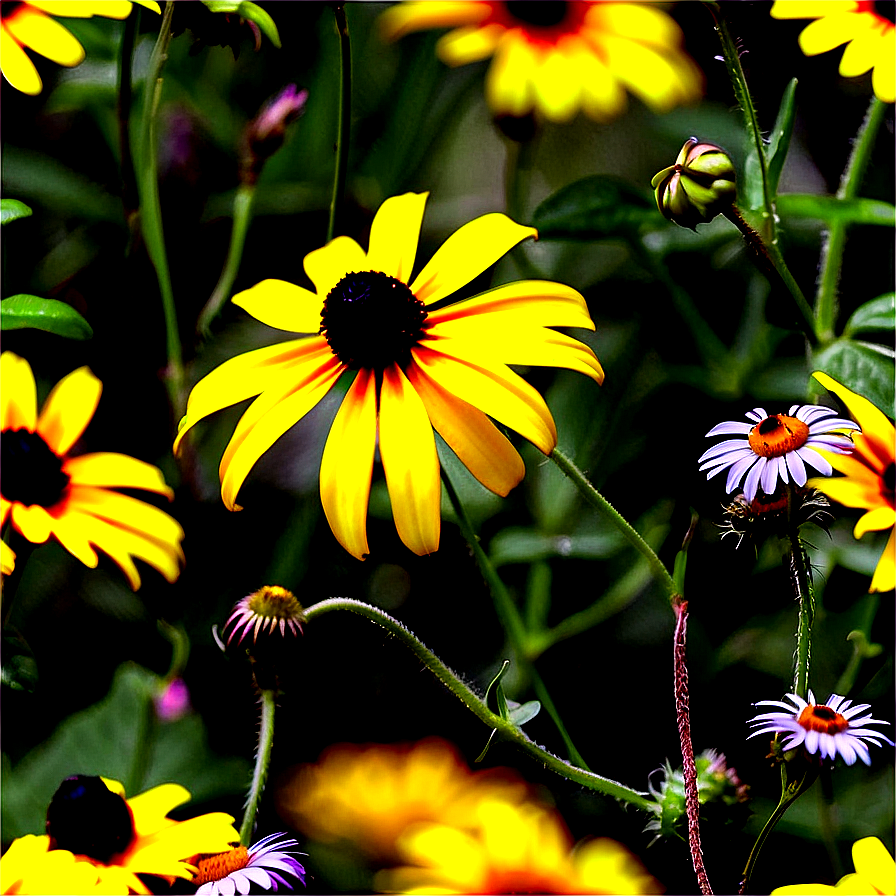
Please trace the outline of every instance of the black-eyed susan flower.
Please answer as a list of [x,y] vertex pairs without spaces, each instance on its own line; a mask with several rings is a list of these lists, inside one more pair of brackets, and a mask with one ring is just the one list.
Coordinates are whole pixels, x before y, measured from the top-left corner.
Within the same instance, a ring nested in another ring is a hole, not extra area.
[[314,334],[237,356],[212,371],[193,388],[174,448],[196,423],[213,412],[253,396],[258,396],[241,418],[219,464],[223,502],[235,510],[239,489],[259,457],[328,393],[345,372],[354,377],[329,432],[320,469],[320,492],[324,511],[337,540],[357,559],[368,554],[366,520],[375,451],[378,446],[399,537],[412,551],[423,556],[438,549],[440,530],[440,481],[434,429],[482,484],[503,497],[526,472],[518,453],[489,417],[520,433],[547,454],[556,446],[556,427],[543,398],[507,365],[567,366],[602,382],[603,370],[589,347],[548,327],[565,326],[595,329],[582,296],[569,286],[545,281],[516,281],[463,301],[445,304],[460,289],[524,239],[538,234],[499,213],[487,214],[464,225],[448,239],[415,277],[412,273],[427,194],[409,193],[385,200],[373,220],[367,253],[350,237],[341,236],[305,256],[304,267],[315,291],[279,280],[266,280],[234,297],[233,302],[264,323],[280,330]]
[[608,838],[601,838],[580,843],[574,850],[572,839],[559,813],[531,803],[512,803],[488,799],[476,804],[476,826],[464,830],[445,824],[420,824],[408,828],[399,839],[398,847],[405,865],[380,872],[375,877],[375,886],[382,892],[460,894],[470,893],[485,894],[528,893],[553,894],[642,894],[662,892],[662,887],[647,873],[639,860],[620,844]]
[[896,98],[896,27],[894,23],[894,4],[890,2],[879,3],[868,0],[776,0],[771,9],[771,17],[778,19],[814,19],[800,34],[799,45],[805,56],[815,56],[847,43],[839,67],[839,74],[844,77],[858,77],[872,69],[872,85],[875,95],[884,102],[893,103]]
[[835,886],[820,884],[802,884],[780,887],[771,891],[771,896],[838,896],[854,893],[859,894],[878,894],[878,896],[893,896],[896,891],[896,863],[882,842],[876,837],[866,837],[854,842],[852,849],[852,855],[855,871],[842,877]]
[[890,724],[871,717],[866,711],[870,709],[870,704],[852,705],[852,701],[836,694],[831,694],[826,704],[818,704],[810,689],[807,701],[795,694],[787,694],[784,701],[760,701],[753,705],[779,707],[778,711],[763,713],[754,717],[749,723],[756,729],[747,738],[765,734],[784,735],[782,750],[787,751],[803,745],[809,754],[832,760],[839,754],[848,765],[853,765],[858,757],[866,765],[870,765],[869,743],[880,746],[884,743],[893,744],[885,735],[866,726]]
[[571,119],[579,109],[598,121],[610,120],[625,111],[628,90],[655,111],[663,112],[701,96],[703,75],[683,49],[682,31],[668,14],[648,3],[614,2],[481,2],[474,0],[455,2],[400,2],[385,12],[381,19],[382,33],[390,40],[421,29],[449,27],[454,29],[440,39],[436,52],[446,64],[456,66],[493,57],[485,83],[486,99],[495,116],[524,116],[534,111],[550,121],[561,122]]
[[199,885],[196,891],[197,896],[231,896],[235,893],[247,894],[253,886],[266,890],[278,891],[278,887],[284,887],[291,893],[297,883],[305,883],[305,869],[294,856],[298,842],[281,833],[276,833],[261,840],[249,847],[239,846],[227,852],[201,859],[197,863],[197,874],[192,883]]
[[[78,40],[52,16],[87,18],[96,15],[116,19],[125,19],[133,8],[130,0],[35,0],[18,0],[11,2],[4,1],[0,7],[0,54],[2,74],[13,87],[27,94],[38,95],[42,88],[42,82],[34,65],[24,50],[29,49],[60,65],[72,67],[83,61],[85,54]],[[134,0],[139,4],[160,13],[159,4],[153,0]]]
[[132,587],[137,590],[141,580],[133,558],[137,558],[156,568],[170,583],[178,578],[183,553],[180,546],[184,533],[179,523],[160,509],[121,492],[119,488],[142,489],[172,498],[173,494],[156,467],[126,455],[106,451],[73,456],[71,451],[91,420],[100,398],[103,383],[86,367],[78,368],[56,384],[38,415],[35,378],[27,361],[7,351],[0,358],[3,389],[0,398],[0,440],[3,474],[0,483],[0,526],[8,522],[30,542],[41,544],[53,536],[74,556],[91,569],[98,565],[97,547],[111,557],[127,576]]
[[303,607],[290,591],[280,586],[263,586],[262,588],[238,601],[224,627],[225,633],[229,625],[233,626],[227,640],[228,644],[238,635],[237,643],[241,643],[251,631],[253,641],[258,641],[259,633],[271,634],[279,630],[281,636],[285,637],[288,629],[291,636],[302,634],[305,615]]
[[836,472],[845,474],[841,477],[809,480],[809,484],[840,504],[866,510],[855,525],[854,536],[860,538],[870,531],[890,530],[889,539],[873,575],[870,591],[888,591],[896,588],[896,539],[894,527],[896,523],[896,431],[892,422],[867,399],[851,391],[826,374],[818,371],[812,375],[827,389],[841,399],[861,428],[861,433],[853,434],[854,452],[846,456],[821,451],[822,455]]
[[705,436],[735,435],[739,438],[725,440],[709,449],[699,458],[700,468],[710,478],[727,469],[726,493],[734,492],[746,475],[743,490],[746,500],[752,502],[760,488],[767,495],[773,495],[779,482],[803,486],[807,483],[806,464],[828,477],[832,471],[831,464],[818,453],[819,448],[835,453],[845,454],[852,451],[853,445],[847,432],[860,428],[854,422],[836,417],[836,412],[826,406],[810,405],[792,405],[787,414],[768,415],[764,408],[756,408],[744,415],[752,422],[726,421],[712,428]]
[[126,800],[122,786],[112,780],[80,775],[64,780],[47,810],[47,835],[31,835],[15,840],[0,862],[0,888],[3,894],[37,894],[46,893],[147,894],[151,892],[139,875],[151,875],[173,881],[176,877],[192,881],[195,870],[189,859],[199,854],[227,852],[239,838],[231,816],[216,811],[179,822],[168,818],[168,813],[191,798],[189,792],[178,784],[164,784]]

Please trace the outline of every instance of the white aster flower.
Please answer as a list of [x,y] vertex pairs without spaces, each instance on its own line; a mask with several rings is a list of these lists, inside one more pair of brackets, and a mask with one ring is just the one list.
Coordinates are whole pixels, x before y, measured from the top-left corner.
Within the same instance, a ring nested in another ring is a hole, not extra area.
[[299,843],[282,833],[277,833],[264,838],[248,848],[240,846],[220,855],[210,856],[198,862],[198,871],[193,883],[200,885],[196,891],[197,896],[231,896],[248,894],[253,886],[276,892],[279,886],[292,893],[297,882],[305,883],[305,869],[294,856],[294,849]]

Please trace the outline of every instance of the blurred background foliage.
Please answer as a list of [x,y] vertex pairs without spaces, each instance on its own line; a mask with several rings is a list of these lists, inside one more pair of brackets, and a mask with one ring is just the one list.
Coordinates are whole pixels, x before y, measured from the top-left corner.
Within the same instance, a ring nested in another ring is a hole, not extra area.
[[[174,777],[205,807],[239,813],[256,731],[256,702],[245,662],[221,654],[212,637],[235,601],[266,583],[289,587],[306,606],[334,594],[366,600],[397,616],[450,666],[483,691],[505,657],[513,659],[476,566],[445,504],[441,549],[432,557],[412,556],[396,536],[381,472],[371,495],[370,559],[359,564],[337,545],[320,511],[316,470],[339,396],[332,394],[261,458],[242,492],[243,513],[228,513],[220,501],[216,466],[242,405],[213,417],[178,461],[170,453],[176,425],[164,388],[165,335],[156,279],[139,238],[134,243],[121,199],[115,85],[120,22],[90,18],[66,22],[87,50],[87,62],[70,71],[37,61],[46,89],[35,99],[3,86],[2,194],[25,201],[34,214],[3,229],[3,297],[25,292],[58,299],[79,310],[94,331],[91,339],[72,341],[34,330],[4,332],[4,347],[29,359],[44,392],[71,369],[87,363],[105,384],[103,397],[82,447],[128,453],[160,466],[177,493],[170,510],[185,528],[186,567],[175,586],[148,569],[136,595],[108,561],[93,572],[52,543],[33,551],[11,619],[30,688],[3,688],[3,840],[41,830],[43,807],[64,774],[100,772],[126,781],[131,792]],[[756,271],[735,228],[722,217],[693,234],[664,221],[654,207],[649,184],[692,133],[727,148],[741,172],[747,145],[709,14],[699,2],[670,7],[706,80],[705,97],[694,106],[657,116],[631,98],[628,113],[610,124],[546,125],[513,165],[514,148],[494,126],[482,95],[483,63],[450,70],[434,57],[434,32],[383,45],[375,24],[386,3],[348,3],[354,72],[350,166],[340,229],[364,243],[381,200],[403,191],[430,191],[417,265],[461,224],[491,210],[536,223],[540,204],[579,179],[599,175],[617,179],[638,214],[646,255],[616,230],[599,239],[550,238],[518,248],[468,289],[533,276],[565,282],[584,293],[597,331],[576,335],[594,348],[607,373],[602,388],[574,373],[541,368],[524,371],[554,412],[562,448],[671,565],[694,511],[700,518],[689,556],[691,706],[695,749],[720,749],[751,789],[753,814],[745,825],[707,825],[703,845],[710,878],[734,886],[759,827],[778,798],[778,775],[746,734],[753,701],[780,698],[790,686],[796,607],[776,549],[719,540],[724,490],[696,470],[707,430],[760,404],[773,412],[812,398],[805,342],[793,329],[788,297]],[[303,256],[324,243],[334,163],[339,59],[331,4],[267,3],[283,41],[279,50],[196,3],[178,3],[164,85],[159,142],[161,206],[190,384],[230,356],[281,338],[234,306],[226,306],[208,339],[196,336],[197,318],[220,274],[229,241],[241,132],[265,101],[291,81],[310,91],[306,112],[262,174],[235,292],[270,276],[304,284]],[[527,618],[549,628],[593,606],[589,629],[532,645],[532,654],[575,744],[594,770],[640,789],[665,760],[680,763],[671,681],[672,613],[641,562],[538,451],[521,444],[528,470],[524,482],[502,501],[484,490],[439,446],[488,552]],[[394,742],[438,734],[456,743],[472,763],[489,735],[401,646],[363,619],[333,613],[306,631],[282,697],[271,782],[335,742]],[[724,3],[764,128],[771,128],[790,78],[798,78],[795,127],[780,192],[833,194],[868,103],[870,76],[846,81],[837,75],[838,52],[806,59],[795,41],[803,23],[772,21],[768,3]],[[840,768],[794,806],[767,845],[753,884],[759,893],[782,883],[781,868],[831,867],[831,845],[845,857],[854,838],[874,833],[893,851],[893,768],[882,750],[871,767]],[[894,629],[893,596],[866,593],[885,534],[853,540],[856,513],[839,508],[831,533],[809,533],[818,604],[809,684],[826,698],[852,656],[854,628],[890,648]],[[512,765],[549,792],[576,837],[607,834],[629,845],[671,893],[695,889],[686,846],[674,840],[647,847],[643,816],[549,774],[512,748],[497,742],[484,763]],[[858,306],[893,289],[893,232],[885,226],[855,225],[850,228],[840,288],[840,326]],[[811,296],[824,234],[821,220],[781,215],[781,248],[799,284]],[[171,666],[175,643],[190,645],[184,671],[193,709],[177,723],[154,721],[151,700]],[[894,700],[891,649],[862,663],[854,694],[888,719]],[[891,202],[893,197],[893,114],[890,108],[860,195]],[[657,269],[666,269],[723,345],[737,349],[720,367],[685,323]],[[325,852],[307,846],[311,892],[351,889],[359,883]],[[556,730],[544,712],[525,727],[535,741],[563,753]],[[158,17],[141,13],[136,71],[151,49]],[[530,699],[529,683],[513,668],[504,683],[514,700]],[[267,800],[259,817],[261,834],[284,827]],[[150,763],[134,759],[139,738],[151,738]]]

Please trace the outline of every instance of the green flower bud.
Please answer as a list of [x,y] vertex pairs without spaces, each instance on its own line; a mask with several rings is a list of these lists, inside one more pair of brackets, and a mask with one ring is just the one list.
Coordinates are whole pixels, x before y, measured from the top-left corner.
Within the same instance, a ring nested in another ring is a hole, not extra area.
[[667,218],[677,224],[695,230],[698,223],[707,223],[719,214],[731,208],[736,196],[735,169],[729,157],[720,147],[714,144],[701,142],[695,137],[690,137],[681,149],[675,164],[657,173],[651,181],[659,210]]

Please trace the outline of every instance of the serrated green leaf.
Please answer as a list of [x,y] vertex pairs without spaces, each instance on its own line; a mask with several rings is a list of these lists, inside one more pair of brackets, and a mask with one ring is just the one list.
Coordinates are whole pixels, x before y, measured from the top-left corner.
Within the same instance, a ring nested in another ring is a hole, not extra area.
[[844,335],[850,336],[862,332],[887,332],[896,329],[896,293],[891,292],[880,296],[865,303],[853,312],[846,325]]
[[813,369],[823,371],[851,390],[867,398],[891,419],[894,415],[894,359],[896,352],[888,346],[843,338],[828,345],[813,355]]
[[530,223],[537,228],[541,239],[595,240],[624,237],[646,225],[657,226],[663,220],[653,200],[624,181],[610,176],[594,175],[577,181],[564,187],[543,201],[536,209]]
[[883,201],[863,198],[841,199],[833,196],[795,193],[787,193],[777,196],[776,207],[780,216],[819,219],[829,224],[838,221],[849,224],[865,224],[891,227],[896,226],[896,206]]
[[250,0],[202,0],[211,12],[235,13],[257,25],[262,32],[277,48],[282,47],[278,31],[272,18],[266,11]]
[[0,225],[4,225],[12,221],[32,215],[32,209],[20,201],[15,199],[0,199]]
[[782,170],[790,145],[795,115],[795,91],[798,83],[795,77],[790,82],[785,90],[774,127],[770,136],[766,152],[768,168],[767,174],[770,188],[772,195],[776,195]]
[[0,327],[3,331],[30,328],[41,330],[68,338],[82,340],[91,338],[93,334],[91,326],[76,310],[66,303],[52,299],[47,299],[25,294],[20,294],[0,300]]
[[521,705],[517,705],[511,708],[509,714],[509,719],[515,726],[519,727],[537,716],[541,709],[541,703],[538,701],[529,701]]

